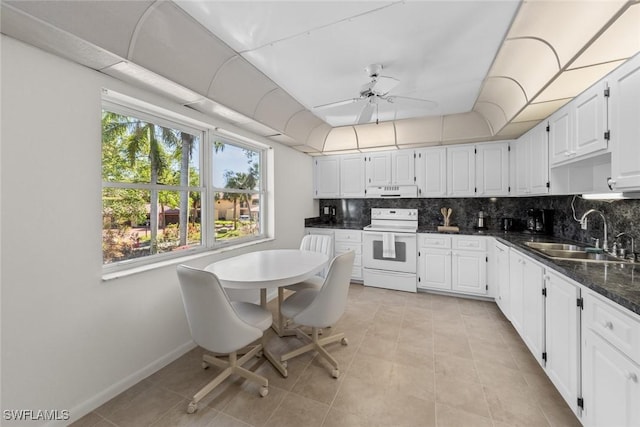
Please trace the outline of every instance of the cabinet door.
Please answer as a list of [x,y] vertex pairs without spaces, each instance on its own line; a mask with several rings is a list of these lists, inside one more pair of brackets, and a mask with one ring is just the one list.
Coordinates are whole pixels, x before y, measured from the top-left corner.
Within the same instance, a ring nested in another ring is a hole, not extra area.
[[573,114],[574,138],[576,157],[607,149],[608,141],[605,137],[605,132],[607,124],[607,98],[605,95],[606,83],[599,82],[574,99],[570,104],[573,108]]
[[391,152],[391,158],[392,162],[391,167],[392,176],[391,183],[395,185],[412,185],[416,184],[414,150],[399,150]]
[[486,276],[486,252],[466,251],[456,250],[452,252],[452,290],[464,293],[471,294],[486,295],[487,291]]
[[543,360],[543,353],[545,349],[544,324],[545,319],[544,314],[545,309],[543,292],[544,282],[544,270],[542,266],[529,258],[523,256],[522,261],[523,268],[522,272],[523,292],[522,290],[523,304],[522,327],[521,336],[538,362],[542,364]]
[[458,197],[465,196],[475,196],[475,147],[472,145],[465,145],[463,146],[451,147],[447,148],[447,195]]
[[530,131],[529,148],[527,158],[522,158],[521,161],[526,163],[527,167],[530,195],[539,195],[549,193],[549,159],[547,121],[540,124]]
[[591,330],[587,328],[583,330],[582,394],[584,401],[583,420],[584,426],[640,426],[640,367],[629,360]]
[[609,82],[610,88],[610,107],[612,168],[612,187],[616,190],[640,190],[640,56],[636,55],[633,59],[626,63],[613,73]]
[[367,185],[376,186],[383,186],[391,184],[391,152],[380,152],[378,153],[371,153],[366,156],[366,171]]
[[558,164],[569,160],[577,154],[573,151],[572,136],[573,138],[570,113],[571,105],[567,105],[550,117],[549,122],[550,131],[549,132],[549,153],[551,165]]
[[513,159],[512,167],[513,171],[512,175],[513,179],[512,185],[515,187],[514,191],[516,195],[528,195],[530,192],[529,178],[531,165],[529,160],[530,158],[531,140],[532,136],[530,132],[528,132],[517,140],[515,144],[512,145],[512,150],[511,155]]
[[523,257],[515,251],[510,250],[509,255],[509,281],[510,303],[510,319],[515,329],[522,335],[523,325],[524,295],[524,282],[523,284],[524,270]]
[[475,185],[477,189],[476,195],[484,197],[495,196],[504,196],[509,195],[509,142],[498,142],[494,143],[476,145],[476,174]]
[[361,198],[365,196],[365,158],[363,154],[357,154],[353,155],[349,155],[341,156],[340,161],[340,193],[342,198]]
[[495,245],[496,263],[496,272],[495,276],[497,284],[497,288],[496,303],[508,320],[510,317],[510,304],[509,281],[509,255],[508,248],[504,245],[498,243]]
[[419,263],[418,286],[420,288],[447,290],[451,289],[451,250],[444,250],[420,248],[418,263]]
[[447,178],[446,169],[446,148],[441,147],[416,150],[416,161],[415,166],[416,182],[418,186],[418,197],[442,197],[446,195],[446,182]]
[[545,334],[547,359],[545,369],[548,376],[570,407],[576,411],[579,386],[579,338],[580,312],[576,302],[579,297],[579,288],[557,275],[550,272],[546,278],[545,320],[546,327]]
[[340,197],[339,156],[328,156],[315,159],[314,166],[315,170],[314,177],[314,185],[315,189],[314,194],[314,198],[336,198]]

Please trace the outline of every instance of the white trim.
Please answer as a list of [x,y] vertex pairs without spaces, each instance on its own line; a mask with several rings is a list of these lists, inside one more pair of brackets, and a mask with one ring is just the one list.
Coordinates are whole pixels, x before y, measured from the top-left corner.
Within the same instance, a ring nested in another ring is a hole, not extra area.
[[139,382],[182,356],[197,346],[191,339],[190,341],[181,345],[177,348],[152,362],[144,367],[121,380],[111,385],[99,393],[87,399],[70,409],[71,419],[64,421],[53,421],[44,425],[47,427],[62,427],[78,420]]

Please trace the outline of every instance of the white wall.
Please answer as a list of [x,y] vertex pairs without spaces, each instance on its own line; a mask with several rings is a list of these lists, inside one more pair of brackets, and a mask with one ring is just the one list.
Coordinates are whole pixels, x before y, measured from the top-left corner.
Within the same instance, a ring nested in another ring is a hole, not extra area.
[[[101,87],[108,87],[153,100],[156,96],[138,91],[99,73],[2,36],[1,185],[1,332],[2,409],[68,409],[76,419],[192,347],[178,288],[174,265],[106,282],[101,281],[101,198],[100,147]],[[304,218],[317,215],[312,198],[311,157],[272,142],[276,167],[272,174],[275,185],[275,241],[250,248],[244,251],[272,247],[297,247],[303,233]],[[212,255],[191,264],[202,266],[221,256]]]

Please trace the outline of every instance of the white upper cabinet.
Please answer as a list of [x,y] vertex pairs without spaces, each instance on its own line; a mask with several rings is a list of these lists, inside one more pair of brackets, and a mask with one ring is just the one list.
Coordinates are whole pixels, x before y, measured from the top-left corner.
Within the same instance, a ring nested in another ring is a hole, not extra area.
[[314,198],[336,198],[340,197],[340,156],[327,156],[325,157],[317,157],[314,161]]
[[549,119],[549,148],[550,165],[555,165],[570,160],[571,157],[575,156],[575,150],[573,150],[571,141],[573,137],[572,132],[572,127],[570,121],[570,113],[571,105],[567,105],[554,113]]
[[455,197],[475,196],[475,145],[461,145],[459,146],[452,146],[447,148],[447,195]]
[[391,160],[392,184],[397,185],[413,185],[416,183],[415,170],[415,157],[414,150],[399,150],[391,152]]
[[345,155],[340,157],[340,196],[343,198],[361,198],[365,197],[365,154],[354,154],[352,155]]
[[640,190],[640,54],[636,56],[613,72],[609,79],[610,93],[611,141],[612,163],[612,178],[609,185],[615,190]]
[[446,152],[446,148],[442,147],[435,147],[416,150],[415,167],[416,182],[418,186],[418,197],[442,197],[446,196],[446,183],[447,179],[446,168],[447,163]]
[[374,152],[366,155],[366,186],[382,186],[391,185],[392,179],[391,171],[392,167],[391,152]]
[[606,152],[608,147],[607,116],[607,100],[609,92],[605,81],[600,81],[578,96],[572,101],[549,118],[549,124],[550,164],[553,166],[577,160],[598,152]]
[[530,164],[528,169],[529,181],[529,194],[534,195],[539,195],[548,194],[550,189],[549,174],[549,161],[548,138],[549,134],[546,120],[528,132],[530,135],[528,154],[529,158],[524,160]]
[[404,185],[411,185],[415,184],[415,166],[414,150],[400,150],[370,153],[366,155],[366,185],[371,186]]
[[509,141],[495,143],[481,144],[476,145],[476,177],[475,181],[476,195],[481,197],[500,196],[505,196],[509,195]]
[[545,121],[536,126],[521,137],[517,141],[511,145],[511,182],[512,190],[511,194],[520,195],[541,195],[549,193],[548,140],[547,122]]

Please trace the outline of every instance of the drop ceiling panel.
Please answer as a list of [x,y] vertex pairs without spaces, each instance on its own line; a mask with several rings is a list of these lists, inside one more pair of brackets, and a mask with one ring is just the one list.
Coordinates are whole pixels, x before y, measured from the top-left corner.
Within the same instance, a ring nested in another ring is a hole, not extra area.
[[330,130],[326,136],[324,143],[323,150],[321,151],[337,151],[353,149],[354,148],[358,148],[358,141],[353,126],[346,126],[344,127],[337,127]]
[[508,78],[489,78],[486,82],[480,95],[477,102],[488,102],[500,106],[504,113],[505,117],[509,120],[518,113],[520,109],[526,105],[527,100],[521,86],[514,81]]
[[557,110],[569,102],[572,98],[566,98],[552,101],[536,103],[532,103],[526,106],[512,121],[513,123],[520,122],[527,122],[536,120],[540,121],[548,117]]
[[261,99],[268,93],[278,87],[263,74],[241,57],[235,56],[228,61],[220,68],[212,82],[207,95],[214,100],[223,104],[249,117],[254,117],[255,111]]
[[355,127],[355,131],[357,136],[358,148],[365,149],[379,147],[395,147],[396,141],[394,122],[385,122],[378,124],[366,124]]
[[2,2],[11,5],[66,31],[122,57],[126,57],[130,42],[137,22],[154,1],[142,0],[140,1],[4,1]]
[[410,145],[423,143],[427,144],[438,143],[442,140],[442,117],[429,117],[427,118],[419,118],[402,120],[396,121],[395,125],[396,137],[396,143],[399,145]]
[[575,97],[618,66],[624,61],[618,61],[566,71],[559,76],[537,97],[533,100],[536,102],[542,102]]
[[577,68],[599,63],[629,58],[640,51],[640,2],[629,7],[619,19],[609,28],[588,48],[581,54],[579,58],[570,65],[571,68]]
[[281,132],[284,132],[286,125],[291,117],[297,113],[305,109],[281,89],[278,88],[273,90],[265,95],[260,101],[256,109],[254,116],[256,120],[269,126]]
[[[383,74],[401,80],[391,94],[425,98],[447,106],[447,112],[469,111],[518,5],[517,1],[493,2],[467,2],[463,3],[442,1],[381,3],[375,2],[312,2],[252,4],[256,8],[243,17],[247,4],[229,2],[208,4],[199,8],[188,3],[179,3],[215,34],[234,48],[299,102],[332,125],[353,124],[362,106],[352,105],[334,111],[312,110],[314,106],[357,97],[361,86],[369,80],[363,68],[375,62],[384,65]],[[399,113],[397,108],[380,112],[379,119],[386,120],[443,113],[423,106],[401,106],[408,111]],[[473,85],[471,90],[451,91],[460,85]],[[436,92],[439,99],[433,99]]]
[[509,32],[509,38],[520,37],[537,37],[551,45],[557,54],[561,67],[565,66],[582,48],[586,42],[596,35],[602,28],[604,24],[616,14],[624,4],[626,0],[609,0],[605,1],[524,1]]
[[290,136],[300,143],[304,143],[307,139],[314,128],[323,123],[322,121],[307,110],[303,110],[298,112],[291,117],[286,125],[284,133]]
[[[329,133],[333,129],[328,125],[324,123],[312,129],[306,142],[307,146],[311,147],[319,152],[322,152],[325,144],[325,141]],[[355,143],[353,147],[356,147]]]
[[443,127],[443,143],[452,142],[479,141],[483,139],[489,139],[492,134],[487,122],[481,114],[474,112],[470,113],[444,116]]
[[212,79],[216,72],[227,60],[235,55],[233,51],[216,39],[202,27],[196,24],[192,18],[170,2],[161,2],[153,8],[141,23],[131,46],[130,59],[138,64],[202,94],[207,92]]
[[[530,99],[538,93],[550,79],[554,77],[560,70],[557,59],[551,47],[538,39],[525,38],[523,39],[512,39],[505,41],[490,72],[491,76],[501,76],[508,77],[514,80],[522,87],[528,99]],[[536,64],[535,68],[531,66],[532,62]]]

